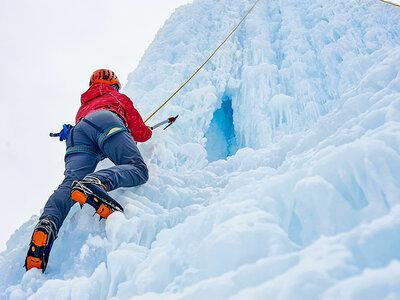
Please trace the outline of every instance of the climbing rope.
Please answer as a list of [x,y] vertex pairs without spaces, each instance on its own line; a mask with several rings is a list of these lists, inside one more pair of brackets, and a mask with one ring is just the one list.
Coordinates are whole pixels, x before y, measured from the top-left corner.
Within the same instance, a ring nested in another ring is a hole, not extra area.
[[390,4],[394,6],[400,7],[400,5],[398,4],[393,3],[388,1],[382,0],[378,0],[385,3]]
[[241,20],[238,24],[230,33],[225,39],[216,49],[204,63],[194,72],[186,82],[182,85],[155,111],[143,122],[145,123],[151,118],[166,104],[187,84],[204,66],[214,55],[230,37],[236,30],[250,13],[259,1],[260,0],[257,0],[247,13]]

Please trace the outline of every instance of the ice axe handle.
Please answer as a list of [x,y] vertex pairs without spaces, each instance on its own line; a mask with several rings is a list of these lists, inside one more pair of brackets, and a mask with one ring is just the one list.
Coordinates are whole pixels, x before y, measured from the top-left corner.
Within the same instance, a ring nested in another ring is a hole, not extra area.
[[170,126],[171,124],[175,122],[179,115],[175,116],[177,117],[171,117],[163,121],[158,123],[151,127],[152,131],[153,130],[163,125],[168,123],[168,124],[164,129],[164,130]]

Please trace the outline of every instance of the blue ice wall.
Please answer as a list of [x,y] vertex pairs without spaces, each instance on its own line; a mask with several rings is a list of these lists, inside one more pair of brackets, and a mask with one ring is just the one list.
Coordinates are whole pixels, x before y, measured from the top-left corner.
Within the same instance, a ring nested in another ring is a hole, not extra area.
[[209,127],[205,135],[207,139],[206,147],[207,153],[207,158],[210,162],[215,161],[221,159],[225,159],[229,156],[233,155],[237,152],[238,148],[233,121],[232,99],[227,96],[223,96],[221,107],[215,111]]
[[[331,300],[400,299],[400,34],[400,11],[380,1],[330,0],[261,1],[238,30],[205,67],[152,120],[149,125],[179,113],[179,121],[166,131],[156,129],[148,142],[137,144],[150,170],[150,180],[143,186],[115,190],[110,193],[124,208],[125,214],[115,213],[99,223],[91,207],[75,205],[57,239],[45,275],[38,270],[25,271],[22,267],[37,215],[27,222],[9,239],[6,252],[0,253],[0,299],[101,299],[230,299]],[[216,48],[254,2],[250,0],[196,0],[190,5],[178,9],[159,32],[124,89],[142,116],[148,116],[202,64],[210,52]],[[103,161],[101,167],[112,166],[111,162]]]

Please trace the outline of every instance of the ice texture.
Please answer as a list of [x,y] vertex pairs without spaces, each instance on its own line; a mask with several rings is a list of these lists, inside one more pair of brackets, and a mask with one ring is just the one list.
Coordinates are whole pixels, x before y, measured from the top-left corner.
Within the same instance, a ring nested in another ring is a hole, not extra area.
[[[378,1],[270,0],[260,2],[234,35],[184,89],[150,121],[149,125],[179,114],[177,122],[166,130],[156,130],[151,140],[139,145],[150,171],[150,181],[142,186],[110,192],[125,207],[125,214],[115,213],[99,223],[90,207],[73,207],[56,240],[45,275],[35,269],[26,273],[22,267],[31,235],[38,216],[34,216],[15,232],[8,242],[6,251],[0,254],[0,298],[11,299],[272,299],[288,300],[299,299],[400,299],[400,9]],[[176,10],[156,36],[124,90],[145,119],[181,85],[212,52],[253,4],[251,0],[198,0]],[[111,163],[106,161],[99,167],[107,167]]]

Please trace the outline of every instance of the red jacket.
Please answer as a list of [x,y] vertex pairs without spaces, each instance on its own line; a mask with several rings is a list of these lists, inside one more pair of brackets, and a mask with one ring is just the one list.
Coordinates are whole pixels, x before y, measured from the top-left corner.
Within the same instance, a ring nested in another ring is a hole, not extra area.
[[94,83],[81,97],[81,106],[76,117],[76,124],[84,117],[95,111],[102,110],[109,110],[118,114],[124,121],[126,126],[131,132],[131,134],[136,142],[145,142],[151,137],[152,132],[144,123],[139,113],[134,107],[132,102],[129,97],[120,93],[114,88],[107,84],[101,83]]

